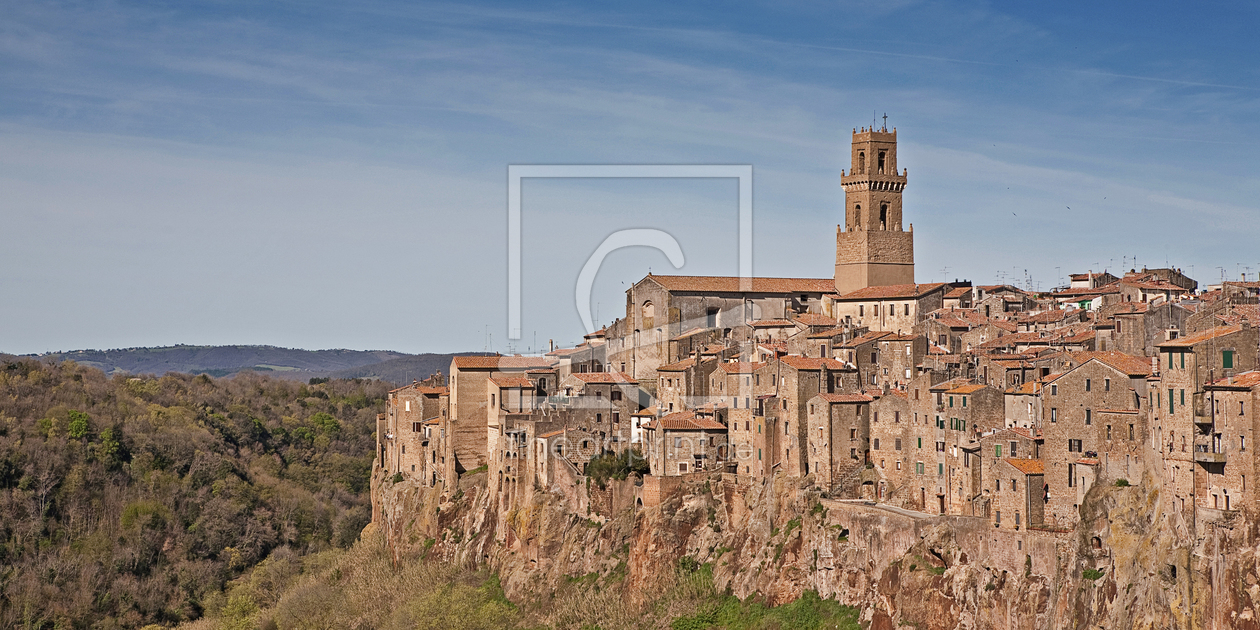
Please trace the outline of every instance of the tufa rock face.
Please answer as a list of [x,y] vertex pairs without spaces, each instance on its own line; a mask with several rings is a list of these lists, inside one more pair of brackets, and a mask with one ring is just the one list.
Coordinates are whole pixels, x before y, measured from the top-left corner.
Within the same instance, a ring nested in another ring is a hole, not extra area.
[[[592,512],[581,484],[549,492],[535,492],[526,504],[506,503],[487,490],[484,473],[460,480],[458,488],[425,488],[408,481],[394,483],[378,469],[373,478],[377,523],[397,555],[416,551],[438,560],[497,571],[510,599],[535,600],[578,576],[623,574],[621,597],[627,607],[641,605],[684,558],[711,564],[716,588],[776,605],[792,601],[808,588],[860,609],[870,628],[893,630],[907,625],[922,629],[1195,628],[1255,628],[1260,571],[1254,514],[1225,513],[1191,524],[1179,514],[1165,519],[1157,474],[1132,487],[1094,486],[1082,507],[1080,526],[1073,532],[995,531],[986,519],[952,516],[933,516],[859,502],[823,499],[806,478],[747,483],[722,474],[690,478],[652,509],[632,505],[605,517]],[[612,495],[633,496],[636,479],[608,482]]]

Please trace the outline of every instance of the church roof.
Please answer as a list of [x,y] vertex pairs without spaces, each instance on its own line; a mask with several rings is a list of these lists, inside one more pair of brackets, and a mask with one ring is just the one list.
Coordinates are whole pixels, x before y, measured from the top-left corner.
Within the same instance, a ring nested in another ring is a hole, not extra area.
[[947,285],[943,283],[929,283],[927,284],[906,284],[870,287],[860,289],[841,295],[836,299],[840,301],[883,299],[905,299],[916,298],[927,295]]
[[[735,276],[666,276],[649,274],[647,277],[668,290],[679,292],[701,292],[732,293],[745,292],[741,287],[742,278]],[[835,283],[833,278],[751,278],[751,293],[819,293],[830,294],[835,292]]]

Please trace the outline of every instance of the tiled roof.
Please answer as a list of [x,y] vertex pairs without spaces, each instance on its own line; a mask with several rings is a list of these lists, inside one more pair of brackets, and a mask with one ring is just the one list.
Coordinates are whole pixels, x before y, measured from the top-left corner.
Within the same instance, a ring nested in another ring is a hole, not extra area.
[[985,389],[987,385],[979,384],[968,384],[956,387],[945,392],[947,394],[970,394]]
[[799,324],[810,326],[820,326],[833,327],[837,325],[837,320],[817,313],[805,313],[797,316],[794,321]]
[[549,363],[545,358],[539,357],[515,356],[458,356],[453,358],[454,367],[461,369],[485,369],[518,370],[539,367],[549,367]]
[[971,287],[958,287],[946,293],[945,297],[953,299],[954,298],[960,298],[973,290]]
[[959,377],[939,383],[930,387],[928,391],[946,391],[967,385],[972,384],[970,380],[964,377]]
[[[714,292],[731,293],[740,292],[741,278],[724,276],[665,276],[649,274],[648,278],[652,279],[667,290],[681,292]],[[811,278],[751,278],[752,293],[835,293],[835,278],[815,279]]]
[[791,355],[787,356],[779,357],[779,361],[788,366],[798,370],[818,370],[824,367],[830,370],[841,370],[846,368],[846,364],[834,359],[828,358],[815,358]]
[[1239,332],[1242,330],[1241,326],[1222,326],[1191,336],[1165,342],[1158,344],[1158,347],[1188,347],[1223,336]]
[[841,301],[891,299],[905,299],[921,297],[945,286],[945,283],[930,283],[926,284],[908,284],[868,287],[856,290],[839,296],[836,300]]
[[1036,395],[1040,390],[1040,384],[1036,381],[1029,381],[1017,386],[1005,390],[1006,393],[1018,395]]
[[686,359],[670,364],[659,366],[656,371],[674,372],[684,371],[694,366],[696,362],[695,356],[693,356]]
[[812,339],[829,338],[838,336],[844,332],[844,327],[836,327],[827,329],[812,333],[806,336],[807,339]]
[[792,321],[784,319],[771,319],[769,320],[758,320],[750,322],[748,325],[754,328],[790,327],[794,325]]
[[818,397],[829,403],[865,403],[874,401],[874,397],[863,394],[824,393],[820,393]]
[[507,376],[492,378],[490,381],[500,388],[522,388],[533,389],[537,386],[528,379],[523,377],[508,377]]
[[718,365],[720,369],[729,374],[740,374],[751,373],[757,369],[765,365],[765,363],[753,362],[725,362]]
[[697,417],[693,411],[683,411],[674,413],[651,421],[643,426],[648,429],[663,429],[669,431],[691,431],[714,430],[726,430],[726,426],[712,419]]
[[1138,314],[1147,312],[1150,305],[1150,302],[1125,302],[1120,304],[1114,312],[1116,314]]
[[1254,387],[1260,384],[1260,371],[1254,370],[1235,375],[1231,378],[1221,379],[1213,382],[1210,386],[1216,386],[1246,388]]
[[391,393],[409,389],[412,389],[418,393],[424,395],[440,395],[449,393],[449,389],[444,386],[438,387],[426,386],[417,384],[413,384],[390,390]]
[[1025,316],[1018,319],[1019,323],[1050,323],[1062,321],[1069,315],[1069,311],[1060,309],[1050,310]]
[[1151,372],[1151,363],[1149,358],[1130,355],[1116,351],[1099,351],[1095,352],[1083,352],[1069,353],[1073,360],[1081,364],[1095,359],[1124,373],[1131,376],[1148,376]]
[[1040,475],[1044,474],[1044,465],[1042,460],[1038,459],[1026,459],[1004,458],[1004,461],[1021,472],[1026,475]]
[[869,332],[863,335],[854,338],[849,341],[844,343],[838,347],[845,348],[855,348],[864,344],[879,340],[892,334],[889,332],[880,332]]
[[713,329],[698,327],[697,328],[693,328],[673,338],[673,340],[679,340],[688,338],[703,333],[707,332]]
[[628,384],[636,384],[639,382],[629,375],[621,372],[587,372],[585,373],[573,373],[571,376],[586,383],[609,384],[617,383]]

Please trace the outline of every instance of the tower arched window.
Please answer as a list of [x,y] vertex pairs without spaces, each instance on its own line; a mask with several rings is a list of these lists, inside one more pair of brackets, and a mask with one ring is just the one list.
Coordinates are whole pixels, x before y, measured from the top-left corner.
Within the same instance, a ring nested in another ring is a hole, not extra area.
[[888,219],[888,203],[882,203],[880,209],[880,229],[884,230],[888,229],[887,223]]
[[880,151],[878,155],[878,174],[884,174],[885,172],[886,152]]
[[861,208],[860,204],[855,204],[854,209],[853,227],[856,229],[860,226],[861,214]]
[[650,300],[644,302],[642,308],[642,312],[643,328],[650,328],[654,326],[654,308],[653,304]]
[[866,169],[865,157],[865,153],[859,150],[858,157],[857,172],[864,173]]

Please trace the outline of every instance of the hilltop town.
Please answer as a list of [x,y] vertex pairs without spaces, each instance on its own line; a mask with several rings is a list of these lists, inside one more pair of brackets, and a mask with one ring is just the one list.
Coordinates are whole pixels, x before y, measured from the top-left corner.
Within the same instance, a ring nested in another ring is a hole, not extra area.
[[636,510],[654,509],[691,479],[721,478],[737,492],[751,492],[776,479],[790,479],[833,503],[851,501],[900,513],[953,516],[1010,535],[1002,539],[1024,550],[1024,533],[1063,540],[1078,526],[1086,496],[1094,486],[1136,486],[1146,471],[1158,471],[1164,495],[1157,509],[1189,530],[1256,506],[1256,410],[1260,400],[1258,282],[1236,281],[1203,288],[1179,269],[1080,270],[1066,286],[1040,293],[1010,285],[915,282],[913,227],[903,221],[902,195],[909,173],[897,168],[897,130],[866,128],[853,131],[851,170],[840,175],[845,193],[843,224],[838,226],[833,278],[751,278],[648,275],[627,290],[625,316],[586,336],[583,344],[537,356],[456,356],[447,372],[394,390],[378,423],[378,471],[437,491],[448,501],[463,474],[485,470],[487,492],[502,506],[526,506],[538,495],[591,487],[586,476],[594,460],[629,451],[645,459],[648,470],[623,500],[591,489],[576,505],[606,516],[625,500]]

